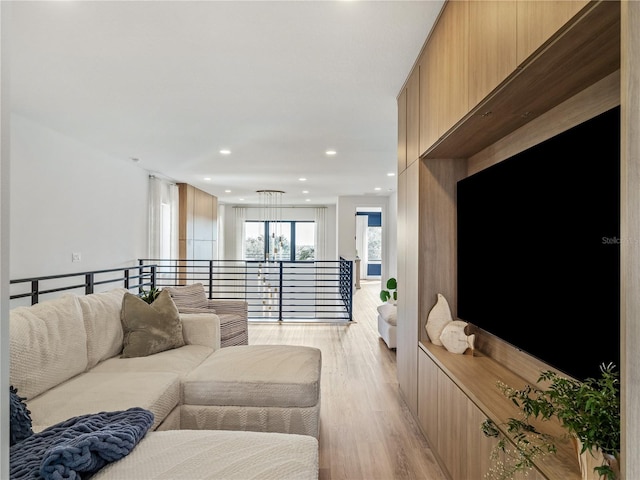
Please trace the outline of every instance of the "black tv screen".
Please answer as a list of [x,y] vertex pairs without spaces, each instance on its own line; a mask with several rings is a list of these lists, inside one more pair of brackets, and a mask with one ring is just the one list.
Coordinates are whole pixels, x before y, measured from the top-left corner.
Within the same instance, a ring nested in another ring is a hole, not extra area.
[[457,185],[457,269],[458,317],[489,332],[566,374],[580,380],[599,376],[601,363],[612,363],[619,367],[620,343],[620,109],[616,107],[514,156],[459,181]]

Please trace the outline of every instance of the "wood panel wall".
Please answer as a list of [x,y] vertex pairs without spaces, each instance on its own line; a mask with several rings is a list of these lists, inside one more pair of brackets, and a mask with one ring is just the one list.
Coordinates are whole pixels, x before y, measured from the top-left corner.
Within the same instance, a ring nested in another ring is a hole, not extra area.
[[621,116],[621,236],[624,241],[621,245],[621,346],[622,363],[621,368],[622,392],[622,443],[621,454],[622,478],[630,480],[640,478],[640,387],[640,355],[638,347],[640,343],[640,152],[640,37],[640,2],[624,1],[621,5]]
[[180,259],[197,260],[209,260],[217,258],[217,216],[218,202],[216,197],[193,186],[183,183],[179,183],[179,255]]

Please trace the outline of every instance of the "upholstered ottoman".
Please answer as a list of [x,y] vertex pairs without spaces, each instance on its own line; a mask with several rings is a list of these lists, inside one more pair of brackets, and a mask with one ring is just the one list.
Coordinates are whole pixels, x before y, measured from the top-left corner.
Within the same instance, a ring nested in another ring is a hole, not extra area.
[[182,384],[181,429],[236,430],[301,434],[318,437],[319,431],[321,361],[320,349],[303,346],[279,345],[247,345],[226,347],[218,350],[185,377]]

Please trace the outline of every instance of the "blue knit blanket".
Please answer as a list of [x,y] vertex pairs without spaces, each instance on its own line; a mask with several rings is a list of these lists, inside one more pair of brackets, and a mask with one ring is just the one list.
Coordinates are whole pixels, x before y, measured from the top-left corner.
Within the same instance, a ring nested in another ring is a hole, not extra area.
[[123,411],[103,412],[75,417],[50,427],[25,439],[10,447],[10,480],[60,480],[64,479],[77,480],[88,478],[107,464],[118,460],[127,455],[144,436],[153,423],[153,413],[141,408],[136,407]]

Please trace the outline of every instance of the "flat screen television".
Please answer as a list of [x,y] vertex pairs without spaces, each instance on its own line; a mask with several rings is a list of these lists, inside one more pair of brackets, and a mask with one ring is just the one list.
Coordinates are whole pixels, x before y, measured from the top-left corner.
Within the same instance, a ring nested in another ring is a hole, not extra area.
[[579,380],[599,376],[601,363],[620,364],[620,111],[616,107],[518,154],[459,181],[457,187],[457,309],[458,317],[500,338],[562,372]]

